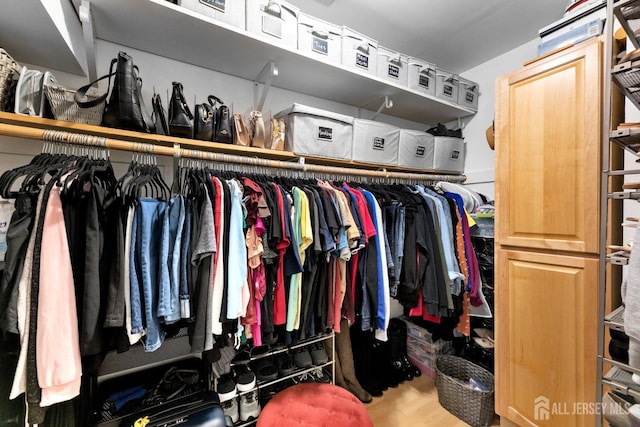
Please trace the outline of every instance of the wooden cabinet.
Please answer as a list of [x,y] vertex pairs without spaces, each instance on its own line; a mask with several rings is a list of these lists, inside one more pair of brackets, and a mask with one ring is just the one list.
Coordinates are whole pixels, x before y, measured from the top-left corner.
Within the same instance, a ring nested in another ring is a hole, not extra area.
[[602,49],[600,40],[596,39],[531,64],[523,69],[502,78],[497,82],[496,113],[496,196],[498,229],[496,235],[497,243],[501,245],[582,252],[594,254],[598,253],[601,114]]
[[[596,380],[598,259],[499,249],[496,258],[497,273],[496,300],[496,405],[500,415],[522,426],[536,425],[545,426],[592,426],[596,418],[574,415],[574,402],[594,402]],[[535,411],[536,399],[545,399],[558,410],[550,415],[549,420],[538,420]]]
[[[586,426],[595,424],[595,415],[579,416],[572,413],[583,409],[582,404],[592,404],[595,400],[597,346],[598,286],[600,263],[600,199],[603,53],[601,38],[592,40],[530,63],[520,70],[498,79],[496,91],[496,300],[496,410],[503,419],[521,426]],[[536,405],[549,405],[549,420],[536,415]]]

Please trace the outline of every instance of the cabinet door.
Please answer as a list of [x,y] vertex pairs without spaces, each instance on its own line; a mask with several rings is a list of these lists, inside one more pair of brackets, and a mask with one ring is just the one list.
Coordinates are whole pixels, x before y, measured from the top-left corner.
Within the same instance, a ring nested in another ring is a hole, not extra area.
[[594,258],[576,257],[498,249],[496,261],[497,274],[495,307],[496,315],[496,408],[500,415],[522,426],[590,426],[595,424],[595,416],[582,414],[592,412],[595,399],[597,341],[598,285],[598,260]]
[[599,195],[601,123],[601,43],[598,38],[589,43],[572,48],[535,62],[520,70],[498,80],[496,98],[496,195],[497,215],[496,222],[498,243],[504,245],[594,253],[598,253]]

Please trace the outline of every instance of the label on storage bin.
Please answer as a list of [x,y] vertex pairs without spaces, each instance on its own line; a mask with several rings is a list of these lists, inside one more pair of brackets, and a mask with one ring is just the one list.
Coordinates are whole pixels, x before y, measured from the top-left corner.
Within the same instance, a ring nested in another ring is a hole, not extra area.
[[430,85],[430,80],[429,76],[421,75],[419,75],[419,85],[428,89]]
[[425,156],[426,148],[425,146],[418,145],[416,148],[416,154],[415,152],[416,157],[423,157]]
[[466,102],[473,103],[474,99],[474,93],[472,92],[467,92],[465,98]]
[[373,149],[376,150],[384,150],[385,139],[380,137],[374,137],[373,142]]
[[460,151],[458,150],[452,150],[451,157],[452,160],[458,160],[460,156]]
[[214,8],[222,12],[226,12],[226,0],[200,0],[201,3]]
[[443,91],[444,95],[451,96],[453,95],[453,86],[448,85],[444,85],[443,87]]
[[270,16],[264,15],[262,22],[262,32],[278,38],[282,38],[282,22],[279,20]]
[[313,37],[313,41],[312,50],[318,53],[325,54],[323,55],[328,55],[328,40],[321,39],[316,37]]
[[399,67],[389,64],[388,67],[388,76],[398,79],[400,70]]
[[319,127],[318,134],[318,139],[326,141],[332,141],[332,128],[324,127]]
[[369,67],[369,57],[366,55],[357,52],[356,55],[356,66],[366,69],[370,68]]

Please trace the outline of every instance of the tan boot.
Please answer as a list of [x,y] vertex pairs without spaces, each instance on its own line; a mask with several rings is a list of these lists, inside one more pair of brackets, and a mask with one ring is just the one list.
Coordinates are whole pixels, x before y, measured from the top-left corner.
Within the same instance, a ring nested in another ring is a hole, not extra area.
[[355,372],[352,349],[351,344],[349,324],[347,319],[342,319],[341,321],[340,328],[341,332],[335,335],[337,360],[339,358],[343,376],[347,386],[347,389],[353,393],[356,397],[364,403],[371,402],[372,397],[360,384],[356,377]]

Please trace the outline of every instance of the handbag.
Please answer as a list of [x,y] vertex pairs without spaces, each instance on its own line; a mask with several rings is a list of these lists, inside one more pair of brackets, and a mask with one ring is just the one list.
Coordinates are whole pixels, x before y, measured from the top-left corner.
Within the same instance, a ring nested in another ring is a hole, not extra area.
[[37,70],[33,70],[23,67],[20,74],[16,88],[14,108],[15,113],[25,115],[36,117],[53,117],[48,106],[45,91],[45,86],[55,84],[57,79],[49,72],[42,72]]
[[222,105],[217,108],[216,117],[216,128],[214,137],[214,141],[222,143],[233,144],[233,125],[232,123],[233,119],[231,115],[229,107],[222,102],[218,99]]
[[166,112],[162,104],[161,97],[158,93],[154,93],[152,97],[152,106],[153,110],[152,115],[152,119],[155,125],[156,133],[160,135],[169,135],[169,132],[166,115]]
[[215,109],[210,100],[209,103],[196,104],[194,110],[194,139],[209,141],[213,140],[215,125]]
[[[110,66],[109,74],[102,76],[97,80],[77,90],[74,98],[77,104],[83,108],[93,107],[105,101],[109,95],[109,101],[105,108],[102,120],[103,126],[150,133],[155,133],[155,126],[146,109],[141,92],[142,80],[138,75],[139,71],[138,67],[134,65],[132,57],[123,52],[119,52],[117,58],[112,59]],[[105,78],[108,78],[108,88],[105,94],[92,101],[81,101],[89,88]],[[109,94],[112,76],[114,76],[113,88]],[[113,70],[115,64],[115,73]]]
[[185,100],[183,93],[183,85],[179,82],[172,82],[173,88],[172,94],[169,105],[168,120],[169,132],[171,136],[187,138],[192,138],[193,134],[193,116]]

